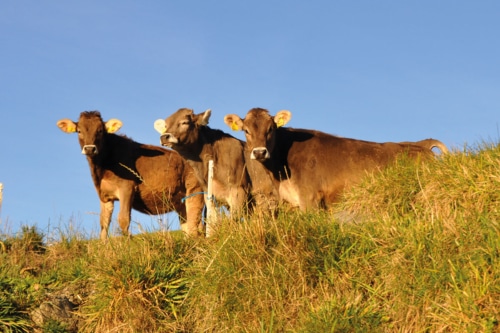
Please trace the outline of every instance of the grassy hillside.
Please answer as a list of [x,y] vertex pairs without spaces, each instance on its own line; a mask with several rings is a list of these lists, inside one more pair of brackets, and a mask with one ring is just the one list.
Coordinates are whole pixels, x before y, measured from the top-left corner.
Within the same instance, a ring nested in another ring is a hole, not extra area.
[[89,332],[500,332],[500,146],[486,145],[454,153],[433,161],[418,164],[402,161],[392,168],[366,179],[362,184],[348,192],[335,211],[302,213],[282,211],[276,219],[250,218],[243,223],[222,220],[214,238],[198,240],[186,239],[177,233],[153,233],[136,236],[129,240],[121,237],[113,238],[105,245],[96,240],[86,240],[76,234],[61,234],[61,241],[48,247],[35,227],[25,227],[19,235],[2,237],[0,244],[0,331]]

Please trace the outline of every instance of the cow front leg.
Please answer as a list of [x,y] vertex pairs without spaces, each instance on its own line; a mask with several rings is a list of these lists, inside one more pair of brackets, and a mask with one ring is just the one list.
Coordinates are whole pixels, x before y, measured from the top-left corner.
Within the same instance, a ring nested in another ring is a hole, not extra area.
[[191,169],[187,171],[185,180],[186,196],[185,204],[181,204],[181,207],[177,207],[180,217],[180,225],[182,230],[186,235],[197,236],[201,234],[205,234],[202,218],[203,211],[205,204],[205,196],[196,176],[193,170]]
[[243,188],[239,187],[233,187],[230,191],[230,195],[228,199],[228,202],[230,210],[230,215],[232,219],[237,219],[243,216],[245,206],[247,203],[248,194]]
[[100,203],[100,223],[101,229],[100,234],[100,238],[102,241],[106,241],[108,234],[109,227],[114,207],[114,205],[113,201],[103,202],[102,200]]
[[203,233],[202,215],[205,204],[204,194],[200,193],[193,196],[187,199],[186,200],[184,210],[185,208],[185,221],[181,221],[181,228],[187,235],[192,236],[197,236]]

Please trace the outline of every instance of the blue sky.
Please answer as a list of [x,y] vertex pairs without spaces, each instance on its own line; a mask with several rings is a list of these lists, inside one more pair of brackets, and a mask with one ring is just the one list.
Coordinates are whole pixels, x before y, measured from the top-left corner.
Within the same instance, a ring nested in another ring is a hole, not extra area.
[[[273,113],[283,109],[291,110],[293,116],[289,126],[316,129],[343,136],[373,141],[412,141],[433,137],[456,149],[486,141],[498,143],[500,116],[500,1],[425,0],[421,1],[294,1],[257,0],[249,1],[96,1],[21,1],[7,0],[0,3],[0,180],[4,185],[4,200],[0,215],[0,233],[15,232],[22,225],[35,225],[46,234],[75,229],[92,237],[97,235],[99,203],[85,158],[81,155],[76,135],[65,134],[56,127],[57,119],[66,118],[76,120],[82,110],[100,110],[105,119],[119,118],[124,124],[120,132],[140,142],[158,144],[159,138],[153,127],[154,120],[165,117],[182,107],[193,108],[197,113],[212,108],[211,127],[230,131],[222,121],[225,114],[236,113],[242,116],[252,107],[263,107]],[[160,228],[156,218],[133,212],[132,230]],[[171,228],[177,229],[176,217],[164,216]]]

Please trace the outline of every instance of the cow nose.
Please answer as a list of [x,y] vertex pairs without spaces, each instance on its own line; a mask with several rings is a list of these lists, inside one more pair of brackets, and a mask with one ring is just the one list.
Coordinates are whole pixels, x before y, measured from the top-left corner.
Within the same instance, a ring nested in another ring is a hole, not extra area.
[[82,149],[82,154],[89,155],[94,155],[98,153],[98,150],[96,146],[94,145],[84,145]]
[[258,147],[253,149],[251,155],[251,159],[255,159],[261,161],[268,159],[270,156],[269,151],[264,147]]
[[170,133],[166,133],[162,135],[161,134],[160,139],[161,145],[166,146],[172,146],[173,144],[177,144],[178,142],[177,138],[172,134]]
[[161,145],[164,146],[168,145],[169,141],[170,141],[171,135],[170,133],[168,133],[161,135],[160,138]]

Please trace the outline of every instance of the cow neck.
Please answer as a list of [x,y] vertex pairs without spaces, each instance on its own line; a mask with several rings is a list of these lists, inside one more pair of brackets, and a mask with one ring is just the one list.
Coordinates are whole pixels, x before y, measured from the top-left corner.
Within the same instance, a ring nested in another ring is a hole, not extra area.
[[179,154],[185,159],[194,163],[201,163],[207,160],[207,156],[212,156],[214,140],[213,141],[213,136],[214,131],[207,126],[202,126],[198,129],[197,138],[193,139],[193,143],[188,144],[179,146],[176,149]]
[[263,162],[260,162],[268,172],[268,174],[274,181],[275,182],[279,183],[284,177],[289,178],[285,175],[289,175],[290,172],[287,164],[286,161],[281,161],[280,159],[277,158],[273,159],[267,160]]
[[272,153],[274,157],[269,160],[263,162],[264,166],[273,173],[275,180],[280,181],[284,179],[289,177],[291,171],[288,164],[288,154],[292,144],[293,144],[292,138],[288,136],[289,132],[287,128],[278,128],[277,130],[275,139],[276,139],[273,153]]
[[87,156],[87,160],[89,164],[90,169],[92,178],[95,186],[98,188],[103,177],[105,169],[102,166],[102,162],[100,156]]
[[189,161],[197,162],[201,162],[201,156],[202,148],[203,146],[198,143],[197,143],[186,146],[179,146],[175,147],[175,150],[185,159]]
[[[202,143],[199,149],[200,154],[202,154],[207,157],[205,159],[213,159],[213,155],[214,145],[215,141],[219,139],[217,134],[218,134],[216,130],[212,130],[210,127],[206,126],[202,127],[199,133],[199,138],[198,142]],[[204,158],[201,155],[201,159],[203,160]]]
[[110,166],[113,165],[113,143],[112,145],[113,138],[117,136],[114,134],[106,134],[103,140],[103,143],[97,156],[87,156],[92,178],[95,186],[99,188],[101,181],[104,176],[105,171],[110,169]]

